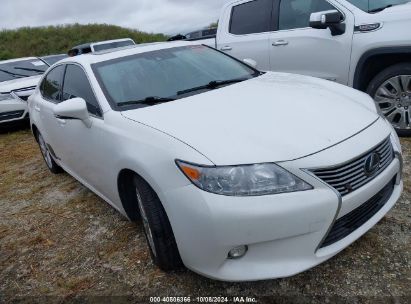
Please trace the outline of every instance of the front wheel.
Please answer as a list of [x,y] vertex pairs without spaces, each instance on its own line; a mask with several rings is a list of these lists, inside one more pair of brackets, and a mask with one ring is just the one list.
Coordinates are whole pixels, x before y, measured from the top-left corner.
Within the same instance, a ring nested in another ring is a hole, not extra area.
[[178,270],[183,266],[172,229],[166,213],[157,195],[154,191],[143,179],[136,175],[134,179],[134,184],[136,191],[136,198],[141,217],[143,224],[145,234],[152,258],[155,264],[162,270],[167,271]]
[[42,155],[48,168],[52,173],[57,174],[62,173],[63,171],[61,167],[55,162],[43,137],[39,131],[37,134],[37,139],[40,149]]
[[370,83],[368,87],[367,92],[375,101],[385,116],[392,124],[400,136],[411,137],[411,63],[400,63],[387,68],[378,74]]

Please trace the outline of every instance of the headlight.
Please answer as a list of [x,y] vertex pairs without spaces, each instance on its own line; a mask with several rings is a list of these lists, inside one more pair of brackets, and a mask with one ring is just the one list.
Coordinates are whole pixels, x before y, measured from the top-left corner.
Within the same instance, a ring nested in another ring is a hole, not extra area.
[[390,137],[392,143],[396,148],[395,150],[401,153],[402,155],[402,148],[401,143],[397,134],[395,130],[393,128],[393,132],[392,130]]
[[234,196],[257,196],[302,191],[313,189],[313,187],[299,178],[277,165],[272,163],[238,166],[229,166],[213,167],[196,165],[177,160],[176,162],[178,166],[190,181],[199,188],[205,191],[221,195]]
[[383,116],[385,122],[387,126],[391,131],[390,138],[391,142],[393,145],[396,151],[400,152],[402,155],[402,148],[400,140],[395,129],[391,123],[391,122],[386,119],[387,118]]
[[0,94],[0,101],[14,99],[14,97],[10,94]]

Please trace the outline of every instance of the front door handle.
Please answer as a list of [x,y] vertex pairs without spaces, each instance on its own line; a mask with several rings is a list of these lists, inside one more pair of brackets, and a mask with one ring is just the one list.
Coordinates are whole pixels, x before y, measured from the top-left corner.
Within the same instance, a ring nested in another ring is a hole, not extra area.
[[231,51],[232,49],[233,48],[229,46],[225,46],[220,49],[222,51]]
[[61,118],[57,116],[56,115],[56,119],[60,125],[66,125],[66,120]]
[[289,42],[284,40],[278,40],[272,43],[274,44],[271,45],[276,46],[285,46],[289,44]]
[[39,106],[35,105],[34,107],[35,111],[40,112],[41,110],[41,108]]

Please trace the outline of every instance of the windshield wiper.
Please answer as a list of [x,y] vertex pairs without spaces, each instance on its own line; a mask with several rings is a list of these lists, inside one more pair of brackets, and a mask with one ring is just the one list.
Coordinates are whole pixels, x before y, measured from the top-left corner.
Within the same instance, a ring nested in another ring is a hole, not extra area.
[[240,82],[248,80],[250,78],[242,78],[240,79],[222,80],[212,81],[205,85],[200,86],[184,90],[179,91],[178,90],[177,95],[182,95],[193,92],[203,90],[211,89],[215,89],[221,86],[231,84]]
[[382,11],[393,6],[394,5],[390,4],[379,8],[371,9],[373,10],[368,10],[368,13],[374,13]]
[[28,76],[20,74],[19,74],[11,72],[6,70],[0,69],[0,72],[2,72],[10,75],[16,78],[23,78]]
[[139,100],[132,100],[124,102],[121,102],[117,104],[120,107],[131,105],[136,105],[140,104],[147,105],[152,105],[164,103],[176,100],[175,98],[165,97],[149,96],[151,97],[146,97],[145,99]]
[[44,72],[43,70],[30,68],[18,67],[14,67],[14,69],[28,71],[36,72],[41,73],[43,74]]

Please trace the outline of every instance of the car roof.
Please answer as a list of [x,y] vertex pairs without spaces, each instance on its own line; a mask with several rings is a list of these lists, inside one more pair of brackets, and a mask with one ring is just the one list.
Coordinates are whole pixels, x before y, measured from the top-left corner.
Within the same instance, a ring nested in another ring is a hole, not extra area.
[[72,49],[82,49],[90,47],[92,43],[86,43],[72,47]]
[[158,50],[193,45],[201,45],[201,43],[190,42],[184,41],[176,41],[174,42],[160,42],[143,44],[139,44],[120,48],[101,51],[100,52],[90,53],[64,59],[59,63],[76,63],[80,64],[84,66],[106,61],[109,60],[128,56],[145,53]]
[[90,45],[96,45],[107,44],[115,42],[132,41],[134,43],[135,43],[133,39],[129,38],[122,38],[124,39],[119,39],[103,41],[90,43]]
[[51,55],[47,55],[39,57],[42,59],[45,58],[47,59],[48,58],[52,58],[62,56],[69,56],[66,54],[55,54]]
[[123,39],[108,40],[104,41],[90,42],[79,45],[72,47],[72,49],[81,49],[88,48],[94,45],[109,44],[109,43],[118,42],[127,41],[131,41],[135,43],[131,38],[125,38]]
[[0,64],[9,63],[17,62],[21,61],[32,60],[40,60],[40,58],[36,57],[25,57],[23,58],[19,58],[7,60],[4,60],[0,61]]

